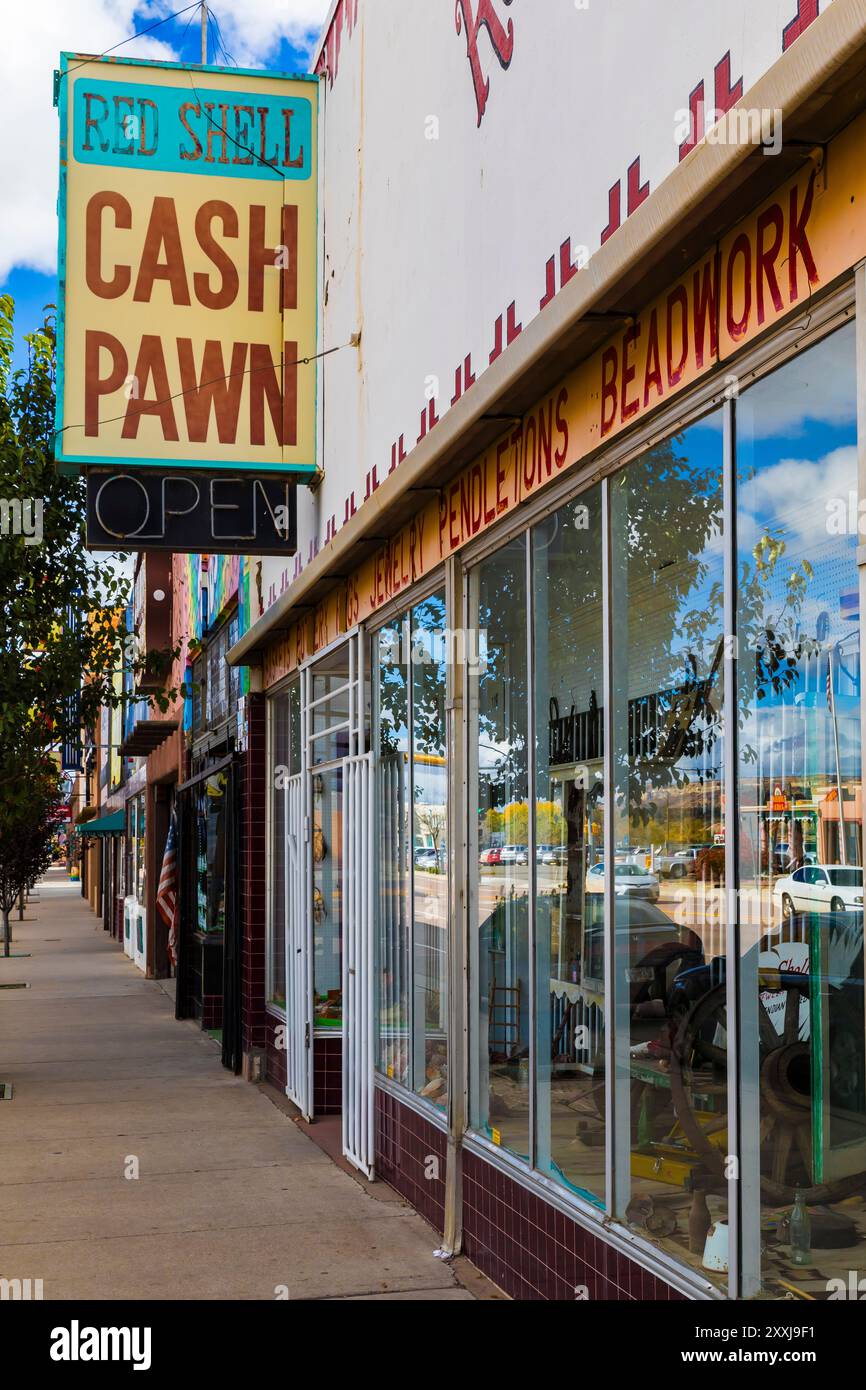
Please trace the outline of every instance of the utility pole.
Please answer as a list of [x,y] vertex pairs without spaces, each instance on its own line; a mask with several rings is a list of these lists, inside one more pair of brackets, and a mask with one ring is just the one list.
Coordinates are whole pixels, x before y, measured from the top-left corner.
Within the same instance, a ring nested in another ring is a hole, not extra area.
[[201,7],[201,61],[202,65],[207,65],[207,37],[208,5],[203,1]]

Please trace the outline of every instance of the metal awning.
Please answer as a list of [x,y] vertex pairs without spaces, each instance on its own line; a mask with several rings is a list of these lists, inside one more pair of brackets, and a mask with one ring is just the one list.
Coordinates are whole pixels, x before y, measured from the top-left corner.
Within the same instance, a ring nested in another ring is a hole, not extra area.
[[120,745],[121,757],[146,757],[157,748],[179,728],[179,720],[175,719],[162,720],[152,719],[137,720],[133,728]]
[[123,833],[125,828],[125,813],[121,810],[105,816],[88,821],[75,827],[76,832],[80,835],[88,835],[103,836]]

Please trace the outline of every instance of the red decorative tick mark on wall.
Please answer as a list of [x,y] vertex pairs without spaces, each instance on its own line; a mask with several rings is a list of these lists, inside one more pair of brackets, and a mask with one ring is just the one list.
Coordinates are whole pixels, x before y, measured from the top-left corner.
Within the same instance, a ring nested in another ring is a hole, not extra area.
[[[649,195],[650,187],[649,181],[640,183],[640,156],[627,169],[627,216],[631,215]],[[609,213],[608,224],[602,232],[600,240],[602,244],[621,226],[621,179],[617,181],[609,190]]]
[[686,156],[704,136],[708,127],[712,125],[742,98],[743,90],[743,77],[731,84],[731,56],[729,50],[714,68],[714,108],[707,114],[705,107],[705,91],[703,78],[689,94],[689,111],[691,122],[690,135],[679,145],[679,161],[683,160]]
[[810,25],[817,19],[819,7],[818,0],[798,0],[796,17],[783,28],[782,41],[782,48],[785,52],[804,31]]
[[473,16],[473,0],[456,0],[455,19],[457,34],[461,35],[465,29],[468,56],[474,88],[477,108],[477,124],[479,128],[485,113],[490,92],[490,80],[484,75],[479,48],[481,28],[486,30],[494,55],[503,69],[508,69],[512,60],[514,49],[514,22],[510,17],[506,24],[497,12],[496,4],[510,5],[513,0],[475,0],[476,9]]

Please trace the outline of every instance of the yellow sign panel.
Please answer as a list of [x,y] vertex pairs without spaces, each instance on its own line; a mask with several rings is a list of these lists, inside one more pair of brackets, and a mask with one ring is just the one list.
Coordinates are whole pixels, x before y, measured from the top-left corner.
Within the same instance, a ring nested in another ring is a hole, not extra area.
[[59,80],[61,143],[60,246],[61,311],[56,455],[60,465],[107,464],[199,467],[313,473],[316,465],[317,199],[318,86],[316,78],[281,78],[255,72],[64,55]]

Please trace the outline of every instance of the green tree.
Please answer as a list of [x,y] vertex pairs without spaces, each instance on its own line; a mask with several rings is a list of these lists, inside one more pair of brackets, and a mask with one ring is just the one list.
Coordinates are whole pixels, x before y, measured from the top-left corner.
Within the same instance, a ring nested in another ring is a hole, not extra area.
[[[52,841],[58,825],[61,790],[57,762],[41,748],[29,745],[26,736],[14,750],[8,746],[0,760],[0,781],[8,788],[0,797],[0,904],[4,956],[10,956],[10,914],[20,894],[33,885],[49,866]],[[12,783],[15,789],[12,795],[9,789]]]
[[13,367],[14,302],[8,294],[0,297],[0,591],[0,749],[29,723],[33,713],[42,724],[43,743],[69,732],[70,717],[90,727],[103,703],[117,704],[111,677],[120,657],[125,634],[117,616],[129,602],[130,581],[111,556],[98,558],[86,550],[86,489],[83,477],[62,475],[55,463],[55,345],[53,325],[48,317],[40,330],[25,336],[29,359],[27,369]]

